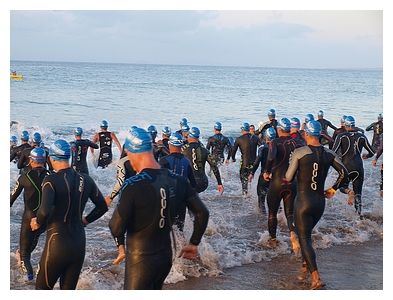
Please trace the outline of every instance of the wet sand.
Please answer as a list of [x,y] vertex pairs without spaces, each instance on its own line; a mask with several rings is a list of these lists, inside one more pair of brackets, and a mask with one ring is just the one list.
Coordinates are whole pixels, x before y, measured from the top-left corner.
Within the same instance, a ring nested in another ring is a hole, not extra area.
[[[316,249],[318,267],[322,278],[326,285],[324,289],[333,290],[383,290],[383,240],[373,240],[361,244],[351,245],[334,246],[326,249]],[[309,289],[309,282],[298,283],[296,276],[302,263],[292,255],[283,255],[269,261],[236,267],[224,270],[223,274],[217,277],[208,277],[190,278],[186,281],[164,285],[164,289],[171,290],[295,290]]]

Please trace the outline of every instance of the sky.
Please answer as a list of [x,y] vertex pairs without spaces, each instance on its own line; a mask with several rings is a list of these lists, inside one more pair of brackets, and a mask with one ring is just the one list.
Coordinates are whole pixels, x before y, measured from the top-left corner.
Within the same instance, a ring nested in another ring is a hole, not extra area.
[[321,68],[383,68],[383,10],[305,10],[301,11],[279,10],[210,10],[206,11],[188,10],[160,10],[140,11],[86,10],[42,11],[10,10],[10,60],[71,61],[131,63],[198,65]]

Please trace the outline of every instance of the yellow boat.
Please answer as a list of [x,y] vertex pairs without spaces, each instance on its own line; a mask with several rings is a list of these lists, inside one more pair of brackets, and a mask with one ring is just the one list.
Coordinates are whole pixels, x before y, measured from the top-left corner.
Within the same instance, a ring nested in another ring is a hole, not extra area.
[[22,74],[12,74],[11,72],[10,77],[10,79],[17,80],[23,80],[24,78]]

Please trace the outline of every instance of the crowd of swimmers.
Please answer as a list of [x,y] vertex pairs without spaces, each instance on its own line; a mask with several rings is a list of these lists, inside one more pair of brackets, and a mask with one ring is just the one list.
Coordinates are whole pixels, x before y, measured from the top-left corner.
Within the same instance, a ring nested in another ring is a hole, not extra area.
[[[86,241],[84,228],[105,214],[114,198],[120,196],[109,223],[109,228],[118,249],[118,255],[112,263],[119,264],[125,259],[124,289],[161,289],[172,265],[172,249],[171,234],[174,225],[182,233],[187,209],[193,221],[193,231],[188,243],[180,251],[180,257],[195,260],[198,256],[198,248],[208,223],[209,211],[198,195],[207,189],[209,181],[204,168],[207,162],[216,179],[218,192],[223,194],[224,188],[220,174],[220,165],[236,161],[237,150],[241,153],[239,173],[242,195],[249,197],[249,185],[260,166],[257,186],[258,206],[262,215],[267,215],[269,236],[268,247],[277,247],[277,216],[282,200],[293,253],[303,259],[299,280],[305,280],[311,275],[310,289],[321,289],[324,285],[317,267],[315,251],[312,246],[311,232],[324,213],[325,199],[333,197],[337,190],[348,195],[348,204],[353,205],[358,216],[362,219],[362,192],[364,172],[362,159],[374,157],[371,165],[375,166],[383,151],[383,121],[382,114],[365,131],[374,131],[371,145],[362,129],[357,127],[354,116],[342,116],[340,128],[324,118],[324,112],[319,110],[317,120],[310,114],[306,115],[303,122],[296,117],[276,119],[275,109],[270,109],[267,114],[268,120],[255,126],[245,122],[240,127],[241,135],[233,139],[222,134],[222,124],[217,122],[213,125],[214,135],[208,138],[206,148],[200,140],[201,134],[199,128],[190,126],[186,118],[180,119],[179,130],[173,131],[166,125],[161,131],[162,138],[157,140],[158,132],[154,124],[145,129],[135,126],[130,128],[122,146],[114,132],[108,131],[108,122],[104,119],[92,140],[82,138],[84,129],[78,127],[74,130],[75,140],[68,142],[62,139],[56,140],[49,148],[45,147],[39,132],[33,133],[31,140],[28,131],[23,131],[20,136],[21,144],[17,145],[17,136],[10,136],[10,162],[16,163],[21,172],[10,195],[12,205],[24,190],[24,208],[21,225],[19,248],[17,252],[20,267],[30,281],[35,279],[30,257],[41,234],[46,231],[46,242],[41,257],[35,283],[36,289],[52,289],[60,278],[60,289],[75,289],[84,262]],[[89,174],[86,158],[89,149],[99,151],[97,166],[104,169],[113,162],[112,143],[116,145],[120,153],[114,187],[109,195],[103,196],[99,188]],[[337,170],[337,178],[332,186],[325,188],[325,182],[330,166]],[[87,213],[83,211],[89,198],[93,203],[93,209]],[[328,127],[334,130],[333,136],[328,134]],[[381,166],[381,197],[383,188]]]

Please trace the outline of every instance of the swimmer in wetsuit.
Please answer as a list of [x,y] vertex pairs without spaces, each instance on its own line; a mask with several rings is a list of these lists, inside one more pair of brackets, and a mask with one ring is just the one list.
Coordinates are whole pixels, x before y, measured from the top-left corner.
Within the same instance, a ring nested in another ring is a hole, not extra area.
[[[383,153],[383,134],[381,134],[379,138],[380,138],[379,146],[376,152],[375,158],[372,161],[373,168],[374,167],[375,167],[379,158]],[[380,196],[383,197],[383,163],[381,163],[380,174]]]
[[21,175],[17,180],[15,186],[11,192],[10,197],[10,205],[11,207],[23,190],[24,192],[24,209],[23,213],[20,233],[19,252],[21,263],[21,268],[23,272],[27,274],[27,280],[33,280],[34,276],[33,268],[31,264],[31,254],[37,245],[40,234],[46,229],[44,225],[39,231],[32,231],[30,227],[30,220],[36,216],[36,213],[41,203],[41,185],[45,177],[49,173],[44,167],[47,159],[45,151],[41,148],[38,147],[31,150],[30,155],[30,163],[31,169]]
[[[20,173],[26,172],[30,170],[31,166],[29,165],[30,159],[30,151],[35,148],[40,147],[42,140],[40,133],[36,132],[33,135],[31,146],[31,148],[27,147],[21,151],[20,157],[18,161],[17,166],[20,170]],[[46,160],[47,167],[51,172],[53,169],[48,159]],[[43,148],[46,152],[46,153],[48,157],[48,151],[44,148]]]
[[136,128],[129,132],[125,142],[125,147],[127,151],[127,155],[138,174],[126,180],[123,186],[118,206],[115,209],[109,223],[110,230],[116,241],[127,233],[126,244],[127,250],[124,283],[124,289],[161,289],[165,279],[169,273],[172,265],[172,248],[170,235],[177,207],[185,205],[194,215],[194,229],[188,245],[184,246],[180,252],[179,256],[189,259],[195,259],[198,254],[198,246],[207,226],[209,216],[209,212],[185,178],[174,174],[167,169],[161,168],[153,156],[151,138],[149,134],[142,128]]
[[[353,192],[348,189],[348,174],[346,168],[333,151],[327,149],[320,144],[319,140],[322,128],[319,122],[315,121],[310,121],[305,128],[305,138],[308,145],[296,149],[291,156],[290,163],[285,175],[284,182],[291,182],[297,173],[297,194],[295,204],[295,225],[301,248],[302,255],[305,262],[300,279],[305,279],[308,270],[311,274],[312,280],[311,285],[311,289],[319,289],[324,285],[319,274],[316,262],[316,256],[313,248],[311,235],[313,229],[323,214],[325,206],[325,197],[332,197],[337,189],[353,197]],[[330,165],[337,171],[339,175],[336,181],[327,191],[325,195],[324,186]]]
[[298,118],[294,117],[290,119],[291,125],[290,131],[290,135],[297,148],[298,147],[305,146],[306,144],[304,139],[301,133],[300,132],[300,125],[301,127],[300,121]]
[[214,126],[214,132],[215,134],[213,136],[209,137],[206,147],[207,150],[210,151],[214,159],[216,160],[217,164],[221,164],[224,163],[225,158],[224,157],[224,153],[226,149],[227,153],[227,157],[225,161],[227,165],[229,162],[230,157],[231,153],[231,144],[228,138],[221,133],[222,128],[222,124],[220,122],[216,122]]
[[[162,158],[159,163],[162,167],[167,169],[171,171],[175,174],[185,178],[188,180],[192,188],[196,188],[197,184],[195,179],[193,170],[189,159],[186,158],[181,152],[181,148],[183,144],[182,136],[176,132],[172,134],[169,140],[169,144],[170,154]],[[183,231],[186,212],[186,206],[179,206],[179,210],[176,214],[175,219],[175,223],[181,232]]]
[[[99,142],[100,151],[98,159],[98,163],[97,166],[102,168],[106,168],[112,161],[112,140],[118,148],[120,155],[122,152],[122,148],[119,141],[114,133],[107,130],[108,126],[108,122],[105,120],[103,120],[100,125],[101,131],[95,134],[92,140],[93,144]],[[94,148],[90,148],[92,154],[94,154]]]
[[332,128],[333,130],[337,130],[337,127],[332,124],[329,120],[325,119],[324,118],[324,113],[321,109],[318,113],[318,119],[317,121],[321,124],[322,132],[320,136],[321,142],[321,144],[326,145],[324,144],[329,144],[329,148],[331,148],[333,146],[334,140],[328,133],[328,127]]
[[352,183],[353,189],[355,193],[355,210],[362,219],[362,199],[361,199],[364,176],[364,171],[362,158],[361,154],[364,147],[368,152],[368,155],[363,155],[363,159],[372,157],[375,153],[367,138],[364,134],[355,131],[355,120],[352,116],[348,116],[345,120],[345,128],[346,132],[342,133],[337,136],[332,150],[341,156],[341,160],[347,169],[349,174],[349,179]]
[[[47,232],[46,243],[40,260],[36,283],[36,289],[52,289],[60,277],[60,289],[75,289],[77,284],[84,260],[86,247],[85,226],[101,217],[108,209],[103,196],[97,186],[89,175],[76,172],[69,164],[70,154],[70,145],[64,140],[57,140],[50,147],[49,154],[55,173],[46,176],[42,184],[42,203],[37,212],[37,217],[32,219],[30,223],[32,230],[37,230],[47,222]],[[86,216],[82,216],[86,203],[89,197],[96,207]]]
[[261,167],[261,171],[260,175],[258,179],[257,189],[258,201],[258,207],[264,215],[266,213],[265,202],[270,182],[265,180],[263,177],[263,173],[265,168],[266,160],[268,155],[269,145],[272,140],[276,137],[276,132],[271,126],[264,131],[265,138],[265,142],[258,148],[258,154],[253,166],[251,173],[248,179],[250,183],[253,178],[255,173],[260,165]]
[[[11,155],[15,147],[16,148],[17,146],[17,137],[14,135],[13,134],[10,138],[10,155]],[[16,158],[12,161],[15,163],[17,163],[17,159]]]
[[162,156],[163,157],[166,156],[170,154],[169,149],[169,144],[168,144],[170,136],[171,136],[171,131],[170,127],[166,126],[162,128],[162,139],[158,141],[156,145],[157,147],[156,154],[158,162]]
[[378,115],[378,119],[377,122],[375,122],[369,125],[366,129],[366,131],[370,131],[373,130],[373,135],[372,142],[371,144],[375,151],[376,150],[377,150],[379,146],[380,138],[383,132],[383,117],[381,113]]
[[[333,141],[335,141],[337,136],[338,135],[344,132],[346,132],[345,125],[345,119],[348,117],[345,115],[343,115],[340,120],[340,128],[337,128],[337,130],[335,130],[332,137]],[[354,128],[353,126],[353,131],[357,131],[363,134],[364,134],[364,130],[360,128],[355,126]],[[333,148],[333,147],[334,146],[330,147]]]
[[192,170],[195,178],[196,184],[195,188],[198,193],[200,193],[206,190],[208,186],[208,179],[205,172],[205,166],[206,162],[208,162],[216,178],[217,182],[217,188],[218,192],[222,194],[224,190],[221,180],[220,172],[216,163],[212,156],[199,140],[200,130],[196,127],[191,127],[188,137],[188,143],[182,147],[182,152],[187,159],[191,162]]
[[81,138],[83,131],[81,127],[77,127],[74,132],[75,137],[75,141],[70,142],[71,150],[71,165],[75,171],[82,173],[89,174],[86,158],[89,147],[96,149],[100,147],[94,143],[87,139],[83,139]]
[[264,122],[260,122],[258,125],[258,129],[255,131],[255,135],[259,136],[260,139],[262,139],[262,136],[264,132],[267,128],[273,127],[277,134],[277,123],[278,123],[276,119],[276,113],[275,109],[270,109],[268,112],[268,121]]
[[30,149],[33,147],[28,143],[29,139],[29,135],[27,131],[22,131],[21,138],[20,136],[21,142],[22,143],[18,146],[13,148],[10,153],[10,162],[14,161],[18,162],[21,156],[22,151],[27,148]]
[[[154,125],[150,125],[147,129],[147,130],[150,134],[152,138],[153,148],[153,152],[154,156],[158,162],[158,148],[156,140],[157,134],[157,130],[155,126]],[[122,157],[126,156],[126,153],[124,153],[125,155],[123,156],[122,154]],[[124,152],[124,147],[123,150]]]
[[232,161],[234,162],[236,161],[235,156],[238,148],[240,148],[241,156],[240,171],[239,173],[242,186],[242,195],[246,196],[248,193],[248,178],[250,174],[253,167],[253,164],[256,158],[256,149],[258,144],[257,140],[253,139],[249,132],[249,124],[244,122],[241,127],[241,131],[242,135],[236,138],[234,145],[232,149]]
[[294,218],[293,214],[294,208],[294,201],[296,194],[296,182],[285,184],[283,184],[282,180],[288,167],[290,154],[296,149],[297,145],[291,137],[290,132],[291,124],[288,118],[281,118],[277,124],[278,138],[274,139],[269,145],[268,155],[263,176],[266,181],[270,181],[269,190],[267,194],[268,214],[268,229],[270,236],[269,244],[274,248],[277,244],[276,236],[277,226],[277,215],[280,205],[282,199],[284,203],[284,210],[287,221],[288,228],[290,232],[290,237],[293,253],[298,254],[300,247],[297,239],[293,222]]

